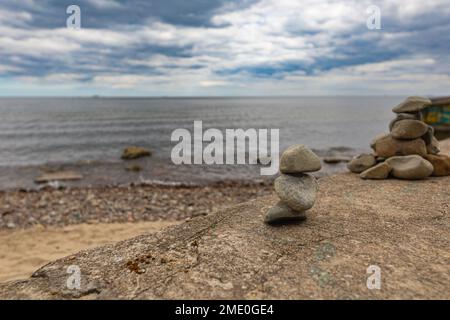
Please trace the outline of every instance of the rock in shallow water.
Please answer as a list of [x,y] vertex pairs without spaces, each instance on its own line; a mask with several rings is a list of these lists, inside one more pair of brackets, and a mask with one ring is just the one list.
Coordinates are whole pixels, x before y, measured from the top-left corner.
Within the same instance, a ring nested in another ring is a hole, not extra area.
[[392,111],[396,113],[404,113],[417,112],[425,108],[430,105],[432,103],[430,99],[422,97],[414,96],[410,96],[412,97],[409,97],[404,101],[395,107],[394,107]]
[[282,154],[280,160],[280,172],[285,173],[293,173],[312,172],[317,171],[321,169],[321,163],[319,157],[307,147],[303,145],[293,145],[286,149]]
[[446,155],[435,155],[429,154],[423,157],[433,165],[433,171],[432,175],[435,176],[446,176],[450,175],[450,157]]
[[82,175],[72,171],[56,171],[58,172],[53,172],[44,174],[34,179],[35,183],[42,183],[54,181],[68,181],[79,180],[83,178],[83,176]]
[[376,164],[376,160],[374,156],[370,154],[360,154],[354,158],[347,164],[347,168],[352,172],[356,173],[360,173],[370,168]]
[[314,204],[318,185],[314,177],[307,174],[281,174],[274,182],[275,191],[281,200],[292,209],[296,211],[304,211],[310,209]]
[[285,221],[305,220],[306,218],[305,212],[294,211],[287,205],[280,200],[278,203],[267,211],[264,221],[269,224],[274,223]]
[[384,162],[382,162],[373,167],[370,168],[360,174],[361,179],[384,179],[388,178],[389,175],[392,169],[392,168],[388,163]]
[[377,140],[374,145],[374,149],[377,155],[381,157],[387,158],[395,156],[418,155],[423,156],[427,154],[427,149],[425,143],[422,139],[407,140],[403,140],[395,139],[389,135]]
[[391,133],[392,137],[396,139],[403,139],[410,140],[422,137],[423,135],[427,133],[428,129],[428,125],[421,121],[415,120],[405,119],[407,120],[401,120],[396,122],[393,127]]
[[151,151],[147,149],[140,147],[136,147],[132,146],[134,147],[128,147],[124,149],[121,157],[122,159],[127,160],[135,159],[143,157],[150,156],[151,155]]
[[401,156],[391,157],[385,161],[392,167],[391,175],[395,177],[400,179],[415,180],[423,179],[431,175],[433,171],[433,166],[431,163],[420,156],[416,155],[412,155],[408,156]]

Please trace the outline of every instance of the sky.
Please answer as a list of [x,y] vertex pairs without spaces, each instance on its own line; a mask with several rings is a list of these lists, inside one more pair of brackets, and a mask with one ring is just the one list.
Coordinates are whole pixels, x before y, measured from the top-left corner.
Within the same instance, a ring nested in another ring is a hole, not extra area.
[[[130,0],[0,0],[0,96],[220,96],[367,95],[448,95],[450,86],[450,5],[448,0],[376,0],[372,1],[360,0],[336,1],[326,0]],[[67,27],[67,7],[74,4],[81,8],[81,29],[77,30]],[[380,9],[381,29],[367,28],[367,20],[373,22],[373,11],[367,11],[373,4]]]

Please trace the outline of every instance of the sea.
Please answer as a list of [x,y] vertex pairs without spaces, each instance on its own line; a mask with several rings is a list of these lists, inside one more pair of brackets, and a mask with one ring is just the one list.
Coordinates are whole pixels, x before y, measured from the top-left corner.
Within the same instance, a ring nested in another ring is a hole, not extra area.
[[[0,188],[33,187],[32,176],[51,168],[78,170],[90,178],[84,181],[90,184],[110,184],[134,181],[189,182],[228,179],[256,179],[261,173],[254,165],[182,165],[175,166],[170,159],[171,152],[176,143],[171,140],[172,131],[183,128],[193,132],[194,121],[202,121],[204,130],[214,128],[221,130],[230,129],[279,129],[281,150],[293,144],[305,144],[321,156],[336,154],[352,155],[369,150],[369,142],[379,133],[386,132],[389,121],[393,116],[391,109],[405,98],[394,96],[328,96],[324,97],[229,97],[119,98],[96,97],[84,98],[0,98]],[[139,172],[131,172],[124,169],[127,164],[120,157],[122,150],[129,146],[139,146],[151,149],[153,153],[150,158],[139,162],[143,169]]]

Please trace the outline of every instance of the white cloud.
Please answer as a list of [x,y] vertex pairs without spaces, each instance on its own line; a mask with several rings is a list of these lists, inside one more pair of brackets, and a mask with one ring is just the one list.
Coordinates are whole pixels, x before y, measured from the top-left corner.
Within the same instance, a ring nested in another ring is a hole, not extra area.
[[[85,76],[74,71],[80,65],[92,75],[92,86],[116,88],[143,88],[151,86],[175,91],[190,88],[201,90],[211,88],[234,87],[238,90],[261,90],[264,94],[269,87],[285,92],[307,93],[321,91],[350,90],[363,87],[367,90],[374,90],[374,83],[387,90],[384,81],[398,81],[405,84],[395,88],[403,90],[427,88],[431,86],[427,79],[438,79],[443,83],[448,83],[447,69],[442,68],[444,58],[424,52],[389,58],[384,61],[372,63],[361,62],[352,66],[337,66],[321,69],[320,60],[332,61],[351,59],[353,54],[347,50],[356,42],[372,43],[376,46],[400,52],[410,38],[421,40],[424,30],[415,30],[413,22],[423,15],[442,14],[450,11],[447,0],[437,0],[433,2],[389,0],[376,1],[381,9],[382,21],[390,20],[400,24],[411,23],[410,28],[369,31],[366,27],[366,8],[373,3],[368,0],[357,1],[307,0],[302,1],[282,0],[263,0],[248,7],[230,10],[219,10],[211,20],[215,27],[178,26],[150,19],[143,25],[123,25],[114,29],[29,29],[17,24],[4,23],[0,30],[0,55],[8,57],[9,61],[22,65],[27,56],[61,63],[72,70],[42,77],[44,84],[54,81],[73,82],[84,80]],[[32,21],[32,16],[25,12],[12,12],[0,9],[0,23],[12,19],[24,23]],[[250,74],[249,68],[280,68],[277,77],[262,79]],[[93,5],[100,8],[117,8],[121,5],[117,1],[88,0]],[[161,53],[150,52],[127,56],[127,52],[135,53],[145,46],[156,46],[161,49]],[[183,56],[164,53],[164,47],[173,50],[178,47]],[[289,71],[282,67],[293,63],[302,67]],[[0,66],[0,73],[11,71],[14,66]],[[366,56],[371,57],[370,52],[355,52]],[[36,77],[30,76],[21,80],[30,81]],[[369,46],[358,50],[372,50]],[[229,70],[242,70],[235,74]]]

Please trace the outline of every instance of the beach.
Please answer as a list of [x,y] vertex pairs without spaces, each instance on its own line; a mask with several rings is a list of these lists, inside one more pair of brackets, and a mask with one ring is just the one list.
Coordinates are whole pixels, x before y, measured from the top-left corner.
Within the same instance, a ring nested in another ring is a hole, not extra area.
[[[361,179],[355,174],[348,172],[319,179],[319,192],[316,204],[307,214],[306,220],[295,223],[272,226],[263,223],[264,214],[278,200],[275,194],[255,198],[240,204],[233,204],[219,211],[165,228],[157,233],[145,233],[129,239],[68,255],[35,270],[31,278],[0,283],[0,298],[11,299],[278,299],[449,299],[448,259],[449,177],[432,177],[419,181],[412,181],[392,179],[378,181]],[[82,276],[80,290],[67,290],[67,268],[72,265],[79,266]],[[382,283],[381,290],[370,290],[367,286],[368,268],[374,265],[380,267]]]
[[[126,161],[120,159],[121,144],[106,145],[97,137],[97,147],[106,153],[88,153],[84,159],[71,158],[66,152],[74,152],[71,142],[80,132],[74,127],[75,137],[70,136],[63,148],[53,150],[47,159],[45,152],[40,155],[39,147],[27,149],[27,156],[20,156],[28,141],[20,139],[16,141],[21,147],[4,140],[2,153],[11,158],[11,153],[19,156],[16,163],[11,161],[0,166],[0,282],[30,277],[35,270],[52,261],[82,250],[113,243],[143,234],[155,232],[172,225],[186,222],[199,217],[212,215],[231,206],[253,199],[273,195],[273,177],[264,177],[259,174],[260,165],[209,166],[205,165],[186,165],[178,166],[170,162],[168,154],[170,145],[166,141],[157,148],[151,145],[152,156]],[[317,178],[324,178],[347,171],[346,160],[365,148],[357,140],[334,144],[321,140],[321,133],[315,138],[320,140],[314,147],[322,162],[322,169],[313,175]],[[79,179],[67,181],[36,183],[38,177],[62,172],[73,172]],[[48,130],[42,133],[39,126],[35,128],[39,146],[46,143],[45,138],[55,139],[68,133],[62,127],[58,127],[50,134]],[[11,138],[7,123],[2,123],[0,133]],[[282,129],[292,134],[295,127],[295,121]],[[29,162],[28,153],[37,155],[41,162]],[[136,125],[136,119],[132,120],[126,118],[116,122]],[[382,131],[381,124],[375,124],[369,132]],[[338,163],[329,163],[326,158],[345,159]],[[36,126],[36,118],[21,122],[21,126],[30,122]],[[79,125],[67,119],[69,127]],[[56,154],[60,162],[43,161],[54,159]],[[297,139],[291,136],[285,140],[293,142]],[[448,145],[448,140],[442,147],[444,153]],[[93,124],[91,131],[104,119]],[[334,128],[340,131],[344,122]],[[366,133],[359,138],[368,139]]]
[[75,188],[56,190],[52,189],[28,191],[4,191],[0,193],[0,282],[29,277],[34,270],[53,260],[81,250],[126,239],[144,233],[157,231],[166,226],[183,222],[199,216],[205,216],[234,204],[273,193],[270,183],[238,182],[229,182],[198,186],[169,186],[147,185],[120,187]]

